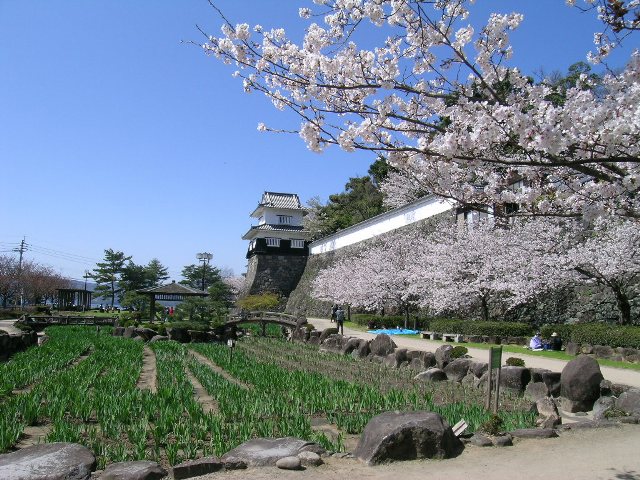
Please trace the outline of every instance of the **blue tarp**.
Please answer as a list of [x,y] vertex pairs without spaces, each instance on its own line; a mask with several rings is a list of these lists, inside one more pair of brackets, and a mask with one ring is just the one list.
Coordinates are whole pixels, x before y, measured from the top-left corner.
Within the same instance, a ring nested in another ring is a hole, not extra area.
[[420,332],[417,330],[405,329],[399,328],[401,329],[384,329],[370,330],[366,332],[369,333],[376,334],[399,335],[403,334],[406,335],[418,334]]

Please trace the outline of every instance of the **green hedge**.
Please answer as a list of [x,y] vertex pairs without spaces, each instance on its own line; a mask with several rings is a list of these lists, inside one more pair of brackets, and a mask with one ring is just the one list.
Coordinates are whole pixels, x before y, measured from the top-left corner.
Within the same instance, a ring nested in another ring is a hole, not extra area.
[[601,323],[587,323],[583,324],[561,325],[545,325],[540,330],[543,338],[549,338],[554,331],[562,338],[565,345],[568,341],[580,344],[603,345],[613,347],[623,347],[640,349],[640,326],[624,326],[612,325]]
[[527,337],[532,335],[533,331],[532,327],[526,323],[509,322],[475,321],[451,319],[437,319],[429,321],[429,330],[440,333],[486,336],[513,337]]
[[[351,321],[362,326],[376,325],[376,328],[394,328],[398,326],[404,327],[405,317],[402,315],[386,315],[384,316],[373,314],[356,313],[351,315]],[[419,330],[425,323],[424,319],[416,318],[416,326]],[[414,317],[410,316],[407,327],[409,328],[413,328],[414,322]]]

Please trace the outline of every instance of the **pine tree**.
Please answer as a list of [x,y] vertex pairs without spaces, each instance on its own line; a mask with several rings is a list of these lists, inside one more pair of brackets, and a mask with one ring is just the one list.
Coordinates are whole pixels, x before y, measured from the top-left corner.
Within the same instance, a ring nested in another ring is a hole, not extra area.
[[125,267],[125,263],[131,259],[131,256],[126,257],[123,252],[115,251],[112,249],[105,249],[104,262],[98,262],[96,267],[93,271],[91,276],[97,284],[95,291],[96,296],[107,297],[111,297],[111,307],[115,302],[115,297],[123,291],[119,283],[123,271]]

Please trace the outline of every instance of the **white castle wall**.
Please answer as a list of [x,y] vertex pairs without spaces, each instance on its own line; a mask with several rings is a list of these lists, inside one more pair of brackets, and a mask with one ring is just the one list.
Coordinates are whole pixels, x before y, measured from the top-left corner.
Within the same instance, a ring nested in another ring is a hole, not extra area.
[[453,208],[453,202],[432,196],[426,196],[403,207],[389,211],[311,243],[310,248],[310,255],[316,255],[329,252],[364,241],[394,230],[442,213]]

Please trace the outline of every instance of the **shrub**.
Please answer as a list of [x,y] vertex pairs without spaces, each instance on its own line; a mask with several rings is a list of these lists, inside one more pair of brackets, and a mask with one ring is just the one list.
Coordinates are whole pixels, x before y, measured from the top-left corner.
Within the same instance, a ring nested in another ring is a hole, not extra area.
[[13,324],[14,327],[19,329],[25,332],[30,332],[34,331],[33,327],[32,326],[27,324],[22,321],[18,321]]
[[453,333],[467,335],[510,337],[525,337],[530,336],[533,332],[532,327],[526,323],[510,322],[484,321],[474,321],[455,319],[436,319],[430,321],[430,330],[441,333]]
[[523,359],[514,357],[508,357],[506,361],[506,365],[509,366],[514,366],[523,367],[525,366],[525,362]]
[[181,328],[189,330],[202,331],[207,331],[211,329],[208,324],[200,322],[178,321],[176,322],[165,323],[165,328]]
[[493,414],[489,419],[480,425],[479,429],[480,431],[490,435],[496,435],[500,432],[502,428],[503,422],[502,418],[495,414]]
[[456,358],[460,358],[467,354],[469,349],[463,346],[459,345],[454,347],[453,348],[450,353],[451,358],[456,359]]
[[123,327],[132,326],[136,325],[141,321],[142,317],[142,313],[139,311],[124,311],[119,314],[118,324]]
[[545,325],[540,329],[541,333],[544,338],[549,338],[554,331],[559,334],[565,344],[569,341],[580,344],[586,343],[594,345],[606,345],[614,348],[619,347],[633,348],[640,349],[640,326],[627,326],[613,325],[602,323],[586,323],[582,324],[558,325]]
[[[366,325],[369,329],[382,328],[394,328],[398,326],[404,327],[405,317],[401,315],[387,315],[383,316],[374,314],[367,314],[359,313],[351,315],[351,321],[359,325]],[[410,317],[407,327],[412,329],[414,324],[414,318],[416,321],[416,328],[420,329],[425,323],[423,319],[412,317]]]
[[237,306],[243,309],[253,311],[251,310],[270,311],[276,309],[280,303],[280,299],[277,294],[268,292],[255,295],[250,295],[236,301]]

